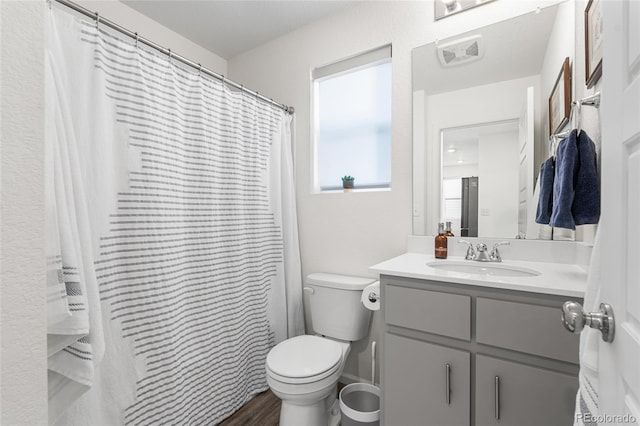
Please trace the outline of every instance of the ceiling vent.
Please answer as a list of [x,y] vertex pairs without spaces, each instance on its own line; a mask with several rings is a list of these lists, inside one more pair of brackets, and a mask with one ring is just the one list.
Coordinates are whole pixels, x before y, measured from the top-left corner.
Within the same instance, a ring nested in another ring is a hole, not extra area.
[[484,54],[484,48],[481,34],[438,45],[437,49],[439,60],[444,67],[448,67],[468,63],[481,59]]

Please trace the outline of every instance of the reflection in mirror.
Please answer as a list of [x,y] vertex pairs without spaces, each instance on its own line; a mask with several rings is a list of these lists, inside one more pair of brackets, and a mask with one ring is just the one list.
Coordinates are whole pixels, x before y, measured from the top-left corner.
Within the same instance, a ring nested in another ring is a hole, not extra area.
[[[413,231],[414,235],[434,235],[439,222],[452,221],[455,235],[508,238],[537,238],[533,220],[537,202],[533,196],[538,169],[548,152],[546,133],[548,92],[557,74],[558,64],[574,50],[574,18],[570,2],[559,2],[553,5],[444,40],[418,47],[412,53],[414,138],[413,153]],[[462,43],[472,40],[479,42],[478,49],[461,49],[454,65],[443,63],[442,47],[454,52],[457,39]],[[475,159],[462,157],[464,151],[477,153]],[[478,58],[472,57],[474,51],[483,52]],[[477,188],[477,203],[473,200]]]
[[488,236],[506,238],[511,238],[518,234],[519,177],[518,120],[507,121],[441,130],[442,171],[441,202],[441,220],[451,222],[454,235],[469,237]]

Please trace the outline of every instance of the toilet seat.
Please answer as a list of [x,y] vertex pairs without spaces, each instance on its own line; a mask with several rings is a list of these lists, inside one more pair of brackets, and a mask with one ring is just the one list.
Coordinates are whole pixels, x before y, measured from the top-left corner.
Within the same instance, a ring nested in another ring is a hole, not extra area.
[[268,374],[274,379],[284,383],[307,383],[317,381],[331,375],[340,368],[342,357],[342,347],[336,342],[322,337],[307,335],[302,335],[284,341],[275,346],[268,354],[266,362]]

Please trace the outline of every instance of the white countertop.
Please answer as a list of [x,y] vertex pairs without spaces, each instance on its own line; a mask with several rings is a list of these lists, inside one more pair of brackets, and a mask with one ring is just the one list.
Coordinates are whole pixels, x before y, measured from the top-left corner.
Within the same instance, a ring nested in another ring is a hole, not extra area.
[[524,277],[510,276],[490,276],[479,274],[447,271],[430,267],[426,263],[455,261],[483,265],[479,262],[468,261],[461,257],[449,256],[447,260],[437,260],[433,255],[417,253],[407,253],[369,267],[370,271],[378,274],[438,281],[485,287],[538,293],[571,297],[584,297],[586,287],[587,273],[579,266],[568,264],[504,260],[496,265],[511,266],[537,270],[541,275]]

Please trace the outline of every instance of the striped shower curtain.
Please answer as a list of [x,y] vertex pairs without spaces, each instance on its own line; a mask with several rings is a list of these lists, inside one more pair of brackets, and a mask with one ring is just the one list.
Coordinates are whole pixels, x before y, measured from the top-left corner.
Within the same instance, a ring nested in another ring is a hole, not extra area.
[[254,394],[267,389],[264,363],[269,349],[284,338],[303,333],[300,265],[292,175],[290,115],[247,94],[232,91],[220,82],[173,62],[170,57],[143,48],[132,41],[54,7],[47,25],[47,174],[49,341],[49,407],[51,423],[94,425],[216,424],[229,415]]

